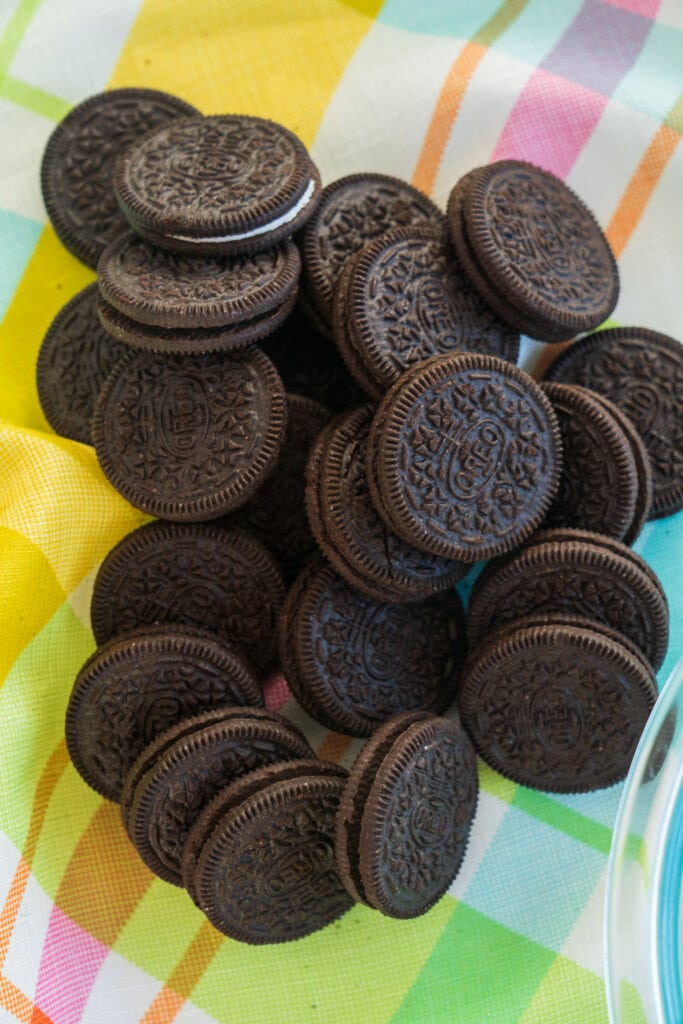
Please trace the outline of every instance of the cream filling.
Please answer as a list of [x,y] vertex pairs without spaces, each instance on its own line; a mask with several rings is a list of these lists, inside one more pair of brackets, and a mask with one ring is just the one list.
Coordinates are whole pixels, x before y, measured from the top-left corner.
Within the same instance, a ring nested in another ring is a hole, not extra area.
[[298,202],[281,216],[265,224],[247,232],[218,236],[199,237],[173,234],[167,237],[179,240],[197,243],[214,243],[218,244],[233,241],[238,241],[253,238],[272,231],[294,220],[297,216],[309,203],[313,195],[316,183],[312,178]]

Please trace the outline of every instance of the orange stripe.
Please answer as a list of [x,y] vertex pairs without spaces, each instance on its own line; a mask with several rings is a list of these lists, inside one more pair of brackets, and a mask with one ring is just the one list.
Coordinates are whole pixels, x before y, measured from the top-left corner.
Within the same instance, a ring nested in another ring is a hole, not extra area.
[[455,60],[444,82],[428,127],[412,180],[412,184],[426,193],[431,194],[451,130],[457,116],[469,83],[480,62],[487,51],[486,47],[474,42],[468,42]]
[[316,754],[319,759],[332,761],[340,761],[348,749],[352,741],[351,737],[333,732],[329,732],[317,749]]
[[189,997],[216,954],[225,938],[208,921],[204,921],[172,973],[165,988],[161,990],[141,1020],[141,1024],[171,1024],[185,1001]]
[[[0,1004],[15,1015],[22,1024],[33,1024],[35,1006],[25,995],[25,994],[4,976],[0,974]],[[43,1024],[53,1024],[43,1013]]]
[[52,795],[69,762],[65,741],[63,739],[53,751],[42,773],[36,789],[23,856],[16,870],[7,898],[0,914],[0,968],[5,961],[16,918],[30,874],[30,870],[41,831]]
[[679,133],[666,124],[662,124],[653,138],[631,179],[612,217],[606,232],[608,240],[617,258],[621,255],[638,223],[656,186],[681,137]]

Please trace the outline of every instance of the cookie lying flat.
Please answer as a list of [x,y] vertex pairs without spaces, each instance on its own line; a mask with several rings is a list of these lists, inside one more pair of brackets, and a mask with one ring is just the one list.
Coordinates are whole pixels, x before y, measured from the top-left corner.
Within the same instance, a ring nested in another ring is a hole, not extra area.
[[565,526],[581,528],[623,539],[635,516],[638,491],[638,474],[630,441],[617,420],[587,389],[554,383],[544,383],[542,388],[550,400],[558,419],[562,441],[563,456],[559,490],[545,517],[544,526]]
[[348,258],[386,231],[397,227],[416,226],[428,227],[443,237],[445,233],[445,217],[426,195],[399,178],[376,173],[350,175],[336,180],[324,188],[316,211],[303,232],[300,241],[303,259],[302,285],[307,298],[326,325],[331,325],[333,317],[333,292],[338,277]]
[[472,283],[482,290],[483,297],[514,327],[541,340],[553,341],[595,328],[613,311],[620,290],[617,265],[606,238],[589,209],[558,177],[531,164],[514,160],[501,160],[471,171],[449,201],[448,214],[452,240],[466,268],[473,268]]
[[59,239],[75,256],[94,269],[102,251],[118,235],[127,229],[128,225],[117,204],[112,181],[116,161],[121,152],[152,130],[177,119],[198,116],[196,108],[176,97],[158,90],[123,88],[100,93],[75,106],[53,131],[48,141],[41,165],[41,187],[46,208]]
[[650,458],[653,476],[653,500],[650,519],[670,515],[683,507],[683,345],[669,336],[643,328],[623,327],[598,332],[581,339],[563,351],[545,372],[545,379],[564,383],[577,384],[596,391],[611,401],[632,420],[642,438]]
[[283,671],[297,700],[311,716],[333,730],[357,736],[366,736],[395,713],[417,709],[440,713],[453,701],[464,653],[462,604],[453,590],[410,604],[387,604],[368,598],[346,583],[330,566],[314,561],[291,587],[283,609],[280,628],[280,652]]
[[467,281],[450,246],[431,231],[414,228],[400,228],[386,233],[368,245],[349,260],[337,283],[334,301],[334,325],[337,341],[350,369],[360,365],[359,382],[372,398],[380,398],[404,372],[416,363],[438,354],[455,351],[473,351],[495,355],[516,363],[519,351],[519,336],[496,317]]
[[91,421],[98,396],[111,371],[128,350],[126,346],[113,338],[102,327],[98,318],[96,299],[98,293],[97,284],[93,283],[75,295],[55,316],[41,344],[36,365],[36,385],[42,410],[50,426],[61,435],[85,444],[92,444]]
[[525,372],[500,358],[470,353],[437,356],[407,371],[386,395],[375,414],[368,445],[368,483],[374,505],[389,527],[412,545],[445,557],[470,562],[490,557],[519,545],[541,522],[557,490],[561,465],[559,428],[549,400]]
[[277,624],[285,594],[285,584],[279,567],[261,543],[244,531],[211,524],[176,524],[158,521],[146,524],[125,536],[109,553],[100,567],[94,585],[90,611],[92,628],[98,645],[112,637],[140,626],[156,623],[187,624],[214,631],[243,652],[247,661],[262,679],[275,665],[277,646]]
[[320,193],[319,174],[302,142],[284,126],[262,118],[243,115],[220,115],[185,120],[156,131],[122,154],[114,171],[114,187],[119,203],[136,232],[155,244],[175,251],[241,253],[264,251],[299,230],[314,212]]
[[112,486],[135,507],[149,514],[174,521],[200,521],[222,517],[245,502],[253,494],[275,464],[284,440],[286,425],[285,391],[275,368],[262,351],[253,346],[235,353],[202,355],[193,358],[134,351],[112,371],[98,399],[92,424],[93,440],[100,467]]
[[164,733],[145,749],[131,768],[124,787],[121,803],[124,826],[142,859],[156,875],[176,885],[182,885],[182,853],[187,836],[202,809],[229,782],[265,764],[289,759],[310,757],[312,752],[303,735],[282,717],[258,709],[229,708],[195,717]]
[[352,901],[339,879],[334,860],[334,828],[339,799],[348,773],[341,767],[320,761],[292,761],[289,766],[255,771],[223,791],[211,809],[218,819],[198,855],[192,883],[197,903],[218,930],[239,941],[258,944],[292,941],[319,930],[350,908]]
[[262,691],[248,666],[225,641],[215,634],[185,625],[160,625],[145,627],[117,636],[98,648],[82,667],[77,676],[68,703],[65,727],[67,747],[76,770],[92,788],[110,800],[119,801],[126,776],[134,761],[148,743],[181,720],[210,709],[227,705],[263,705]]
[[486,643],[469,658],[458,697],[461,719],[479,754],[494,770],[523,785],[556,792],[584,792],[611,785],[626,776],[637,742],[658,694],[653,671],[626,646],[591,629],[560,625],[515,628],[496,642]]
[[478,784],[475,752],[466,734],[457,722],[418,713],[406,713],[391,719],[375,732],[357,757],[342,796],[336,826],[337,863],[342,880],[353,897],[392,917],[413,918],[425,913],[444,894],[460,869],[477,803]]

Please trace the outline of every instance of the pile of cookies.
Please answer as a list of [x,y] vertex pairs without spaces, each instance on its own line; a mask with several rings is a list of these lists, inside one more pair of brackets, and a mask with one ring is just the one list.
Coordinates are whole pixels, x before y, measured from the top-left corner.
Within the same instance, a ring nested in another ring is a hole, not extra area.
[[[656,694],[655,677],[668,641],[668,610],[660,583],[629,547],[647,519],[683,506],[681,462],[681,346],[635,329],[592,334],[562,353],[541,385],[517,366],[520,331],[552,343],[595,328],[613,311],[619,287],[616,264],[601,230],[583,203],[555,177],[526,163],[506,161],[473,170],[453,186],[446,216],[418,189],[383,174],[352,175],[324,187],[301,142],[284,128],[256,118],[182,116],[129,138],[127,109],[155,109],[156,95],[123,89],[77,107],[56,131],[42,166],[46,203],[65,245],[84,252],[55,213],[54,164],[98,144],[97,103],[108,113],[108,170],[96,187],[80,163],[72,190],[87,207],[113,178],[121,216],[99,224],[98,282],[64,309],[46,335],[36,370],[41,401],[51,425],[78,417],[110,482],[138,508],[160,518],[124,538],[105,560],[94,585],[91,622],[99,648],[77,676],[67,712],[67,743],[75,766],[94,789],[121,804],[124,827],[150,869],[184,887],[218,929],[247,942],[296,939],[335,918],[357,899],[398,918],[423,913],[447,890],[462,860],[478,794],[474,748],[492,766],[520,783],[563,792],[593,789],[623,777]],[[318,760],[294,726],[263,708],[262,682],[279,665],[302,708],[327,728],[368,739],[351,771]],[[475,584],[467,616],[454,586],[477,563],[491,559]],[[655,415],[643,396],[662,377]],[[614,372],[622,342],[632,376]],[[570,354],[588,344],[594,370]],[[457,702],[463,726],[439,716]]]

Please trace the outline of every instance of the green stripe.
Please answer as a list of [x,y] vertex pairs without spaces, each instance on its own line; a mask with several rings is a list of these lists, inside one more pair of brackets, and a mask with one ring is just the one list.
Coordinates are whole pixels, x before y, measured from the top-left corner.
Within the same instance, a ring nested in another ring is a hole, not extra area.
[[683,134],[683,94],[681,94],[678,99],[669,112],[663,123],[675,131],[679,134]]
[[478,758],[478,772],[480,789],[497,798],[507,803],[512,803],[517,788],[517,784],[503,777]]
[[22,41],[24,35],[29,24],[42,0],[21,0],[0,38],[0,79],[6,75],[10,65]]
[[497,40],[510,26],[528,4],[530,0],[504,0],[503,4],[472,38],[472,42],[487,47],[492,46]]
[[6,74],[0,82],[0,95],[14,103],[50,120],[57,122],[64,118],[71,108],[71,104],[38,88]]
[[512,805],[532,817],[575,839],[605,855],[609,854],[612,837],[611,829],[594,820],[564,806],[542,793],[519,786],[514,795]]

